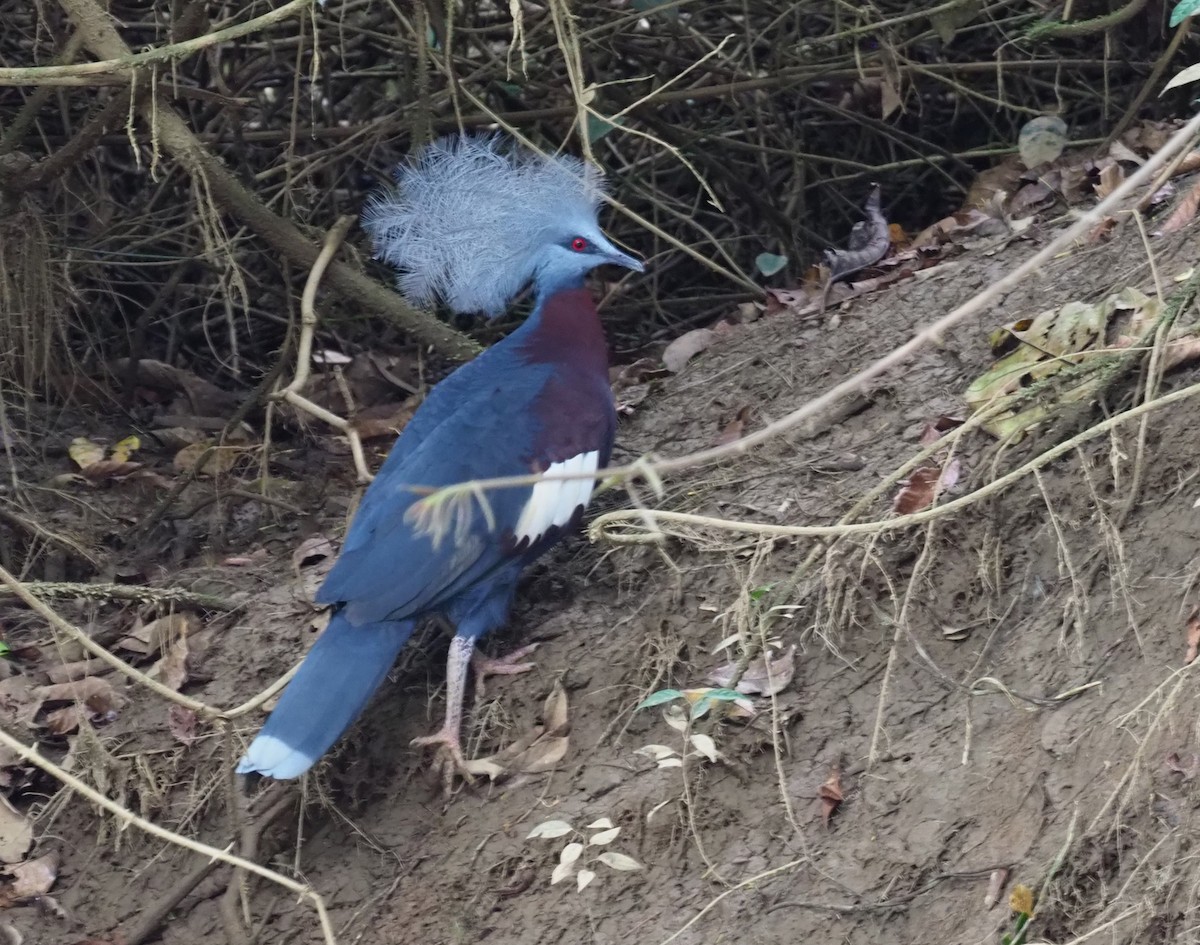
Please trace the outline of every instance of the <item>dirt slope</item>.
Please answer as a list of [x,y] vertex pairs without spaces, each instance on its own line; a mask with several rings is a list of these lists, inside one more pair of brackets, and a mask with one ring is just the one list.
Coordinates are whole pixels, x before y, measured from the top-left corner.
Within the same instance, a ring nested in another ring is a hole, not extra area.
[[[407,742],[436,726],[445,639],[434,634],[405,660],[356,731],[308,789],[301,838],[294,808],[262,836],[260,856],[323,894],[340,943],[623,943],[991,943],[1012,926],[1006,899],[1014,881],[1040,889],[1057,857],[1064,858],[1037,909],[1031,939],[1063,943],[1104,927],[1104,942],[1184,941],[1197,925],[1192,846],[1196,836],[1197,694],[1183,655],[1197,569],[1195,402],[1152,413],[1144,431],[1129,422],[1010,488],[929,527],[844,539],[811,570],[800,570],[814,543],[703,531],[655,547],[567,544],[533,573],[497,651],[540,640],[536,673],[493,682],[472,715],[476,752],[486,754],[528,732],[557,683],[569,696],[570,751],[555,771],[461,791],[446,803]],[[1074,299],[1094,299],[1128,285],[1154,289],[1145,249],[1132,229],[1108,245],[1081,248],[866,392],[853,410],[828,427],[792,435],[748,457],[671,480],[659,507],[780,524],[830,523],[914,453],[923,423],[941,413],[961,413],[961,392],[991,361],[985,338],[995,325]],[[777,317],[741,327],[654,389],[620,430],[620,457],[681,453],[709,445],[741,407],[753,407],[753,425],[778,417],[892,347],[1020,262],[1045,235],[977,249],[922,281],[904,283],[814,322]],[[312,633],[299,581],[288,579],[291,551],[309,531],[339,532],[350,487],[337,479],[315,522],[260,524],[272,557],[255,572],[195,560],[166,579],[249,593],[250,605],[221,631],[188,693],[220,706],[247,698],[289,667]],[[37,827],[63,855],[59,900],[76,922],[17,913],[34,942],[113,941],[200,860],[100,818],[79,800],[64,800]],[[706,726],[723,760],[660,768],[637,748],[682,742],[657,709],[633,711],[655,689],[703,685],[716,642],[740,629],[756,632],[768,607],[784,606],[770,632],[796,651],[794,680],[753,722]],[[170,737],[163,703],[131,689],[129,707],[100,736],[114,766],[128,775],[132,805],[219,847],[231,837],[221,798],[229,765],[222,738],[211,733],[186,750]],[[600,864],[589,888],[549,880],[566,838],[525,840],[535,824],[563,819],[580,829],[605,817],[622,831],[604,848],[632,856],[646,868],[622,873]],[[250,882],[245,899],[263,944],[321,942],[313,911],[270,883]],[[161,926],[162,943],[222,942],[225,868],[201,881]],[[997,455],[994,439],[975,433],[960,444],[965,494],[1033,456],[1038,439]],[[1163,280],[1193,265],[1195,237],[1153,245]],[[837,766],[844,800],[826,827],[817,793]],[[989,876],[995,868],[1010,870],[998,907],[984,907]],[[1167,389],[1192,383],[1193,369],[1169,374]],[[238,723],[237,738],[250,737],[261,718]],[[885,516],[887,496],[864,517]],[[772,586],[758,602],[746,590]]]

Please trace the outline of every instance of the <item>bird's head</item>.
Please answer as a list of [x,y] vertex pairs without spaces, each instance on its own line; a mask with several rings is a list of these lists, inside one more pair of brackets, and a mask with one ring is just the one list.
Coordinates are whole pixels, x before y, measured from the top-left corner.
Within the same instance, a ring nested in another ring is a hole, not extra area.
[[426,148],[413,162],[396,169],[396,187],[371,199],[363,212],[363,226],[373,239],[379,257],[399,269],[399,289],[418,305],[440,297],[455,311],[499,315],[524,285],[533,282],[539,293],[580,282],[590,270],[607,263],[643,272],[643,263],[616,248],[600,230],[596,217],[605,191],[599,170],[571,156],[546,157],[494,135],[479,137],[463,135],[440,139]]
[[548,292],[560,287],[578,285],[591,269],[607,264],[616,265],[639,273],[644,271],[644,263],[620,250],[608,240],[593,219],[582,218],[574,219],[567,218],[544,234],[532,278],[539,292]]

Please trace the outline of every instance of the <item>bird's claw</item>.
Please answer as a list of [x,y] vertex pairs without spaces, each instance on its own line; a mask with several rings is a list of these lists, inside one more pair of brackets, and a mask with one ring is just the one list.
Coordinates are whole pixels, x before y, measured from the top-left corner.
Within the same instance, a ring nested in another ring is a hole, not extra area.
[[472,655],[471,664],[474,673],[477,698],[485,698],[485,681],[488,676],[523,674],[536,668],[535,662],[520,662],[523,658],[536,650],[539,644],[534,642],[501,657],[488,657],[476,649]]

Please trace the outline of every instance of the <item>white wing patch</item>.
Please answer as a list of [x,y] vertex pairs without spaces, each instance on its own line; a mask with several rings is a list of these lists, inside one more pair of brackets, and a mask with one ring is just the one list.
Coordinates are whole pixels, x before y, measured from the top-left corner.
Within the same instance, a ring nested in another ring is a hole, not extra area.
[[[553,526],[565,527],[579,507],[586,507],[595,486],[594,478],[575,479],[543,480],[535,483],[531,494],[520,515],[514,534],[517,540],[527,539],[532,545]],[[599,451],[589,451],[550,465],[544,472],[544,476],[577,473],[594,473],[598,467]]]

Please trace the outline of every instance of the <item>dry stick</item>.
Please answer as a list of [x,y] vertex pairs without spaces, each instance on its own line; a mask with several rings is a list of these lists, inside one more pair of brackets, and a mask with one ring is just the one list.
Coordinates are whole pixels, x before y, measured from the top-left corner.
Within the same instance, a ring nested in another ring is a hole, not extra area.
[[[23,582],[22,587],[35,597],[51,599],[83,599],[109,601],[118,600],[157,604],[188,604],[211,610],[233,611],[241,608],[244,604],[216,596],[169,587],[164,588],[98,583],[61,582]],[[16,594],[11,586],[0,587],[0,598]]]
[[[0,68],[0,86],[41,84],[44,79],[75,78],[110,73],[128,73],[141,66],[181,59],[219,43],[251,34],[301,12],[312,4],[314,0],[292,0],[282,6],[250,20],[191,39],[135,54],[128,50],[105,61],[62,65]],[[107,19],[108,14],[96,7],[91,16]],[[82,33],[87,33],[82,22],[76,19]],[[69,11],[74,19],[76,11]],[[99,24],[90,23],[89,28]]]
[[354,462],[360,483],[369,483],[374,479],[367,466],[359,432],[351,423],[309,400],[300,393],[309,378],[311,368],[312,344],[317,322],[314,304],[317,289],[323,275],[356,218],[348,215],[339,219],[328,233],[321,251],[310,270],[301,298],[301,332],[298,345],[295,375],[290,384],[281,391],[273,395],[273,399],[282,400],[320,419],[342,432],[349,441]]
[[0,727],[0,744],[8,748],[64,785],[110,813],[127,826],[132,825],[155,837],[183,848],[248,871],[269,880],[310,901],[317,911],[323,936],[327,945],[336,945],[336,939],[322,897],[310,886],[293,880],[247,859],[189,838],[162,827],[133,813],[42,756],[35,748],[27,746]]
[[[218,206],[241,220],[275,250],[304,266],[312,266],[319,252],[293,222],[272,212],[234,176],[220,160],[210,154],[176,111],[152,96],[138,107],[157,134],[157,140],[194,179],[203,180]],[[348,264],[335,261],[329,265],[327,285],[345,297],[345,301],[385,315],[424,344],[428,344],[447,356],[465,360],[479,352],[479,346],[430,314],[411,307],[396,294]],[[97,54],[116,60],[129,55],[129,48],[112,25],[106,13],[92,0],[59,0],[82,34],[88,47]]]

